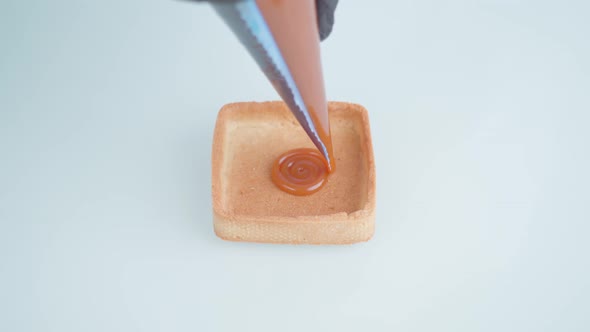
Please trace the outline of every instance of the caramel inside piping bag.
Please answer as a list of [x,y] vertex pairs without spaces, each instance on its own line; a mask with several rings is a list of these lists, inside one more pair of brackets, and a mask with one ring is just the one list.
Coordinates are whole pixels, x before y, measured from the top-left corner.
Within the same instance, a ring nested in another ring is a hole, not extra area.
[[335,167],[326,99],[320,53],[320,42],[316,16],[315,0],[255,0],[279,48],[306,106],[315,128],[316,133],[326,147],[329,161],[324,161],[328,171],[333,171]]

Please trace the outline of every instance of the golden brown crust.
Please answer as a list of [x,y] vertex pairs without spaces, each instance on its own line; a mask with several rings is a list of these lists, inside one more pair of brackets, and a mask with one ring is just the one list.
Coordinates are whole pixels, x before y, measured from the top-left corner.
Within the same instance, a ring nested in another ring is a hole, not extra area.
[[212,155],[212,191],[215,233],[221,238],[234,241],[304,244],[346,244],[369,240],[374,233],[375,187],[375,166],[367,111],[360,105],[338,102],[329,102],[329,109],[332,135],[337,165],[324,188],[311,196],[302,197],[290,195],[279,190],[270,180],[270,169],[276,157],[289,149],[303,147],[314,147],[283,102],[269,102],[261,103],[249,102],[228,104],[220,110],[215,128]]

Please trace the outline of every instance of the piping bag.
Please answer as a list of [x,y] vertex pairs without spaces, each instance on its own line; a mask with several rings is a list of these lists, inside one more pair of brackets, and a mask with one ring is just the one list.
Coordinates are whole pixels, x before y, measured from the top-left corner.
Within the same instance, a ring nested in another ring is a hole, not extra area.
[[236,0],[232,1],[219,1],[211,4],[249,52],[324,158],[327,168],[331,173],[335,168],[329,122],[320,55],[320,42],[316,16],[315,0]]

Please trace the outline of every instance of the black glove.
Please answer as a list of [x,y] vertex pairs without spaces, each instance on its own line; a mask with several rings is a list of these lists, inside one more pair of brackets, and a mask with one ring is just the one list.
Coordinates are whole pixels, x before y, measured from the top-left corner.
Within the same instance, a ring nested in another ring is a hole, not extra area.
[[318,24],[320,38],[322,41],[327,38],[330,34],[332,30],[334,23],[334,14],[336,7],[338,3],[338,0],[316,0],[316,4]]
[[[332,30],[334,23],[334,14],[336,7],[338,3],[338,0],[316,0],[317,18],[320,38],[322,41],[327,38],[330,34]],[[233,1],[231,0],[190,0],[193,1]],[[293,1],[298,1],[296,0],[290,0]]]

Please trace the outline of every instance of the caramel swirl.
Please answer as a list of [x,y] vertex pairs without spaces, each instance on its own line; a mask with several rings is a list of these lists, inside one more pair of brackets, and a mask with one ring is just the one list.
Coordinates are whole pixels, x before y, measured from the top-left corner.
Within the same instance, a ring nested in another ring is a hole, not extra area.
[[291,150],[281,155],[275,162],[272,169],[272,180],[277,187],[286,192],[291,194],[300,196],[313,194],[319,190],[326,182],[328,172],[324,158],[316,149],[301,148],[299,149]]

